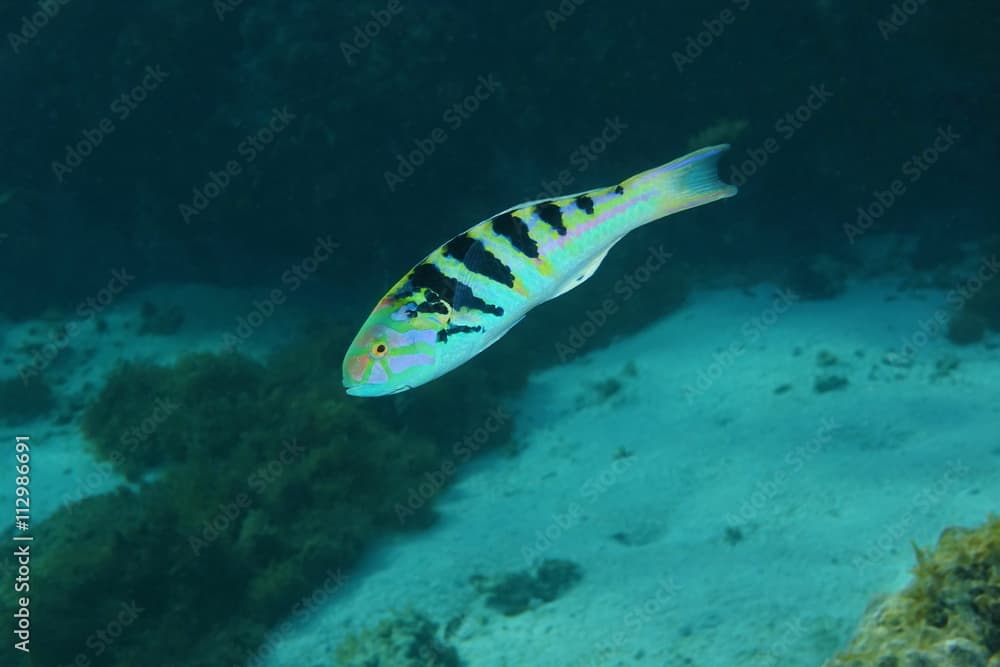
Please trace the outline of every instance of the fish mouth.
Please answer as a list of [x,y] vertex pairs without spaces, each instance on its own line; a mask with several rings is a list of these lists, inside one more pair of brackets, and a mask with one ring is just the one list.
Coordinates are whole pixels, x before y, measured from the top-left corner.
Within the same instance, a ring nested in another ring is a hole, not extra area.
[[389,391],[382,390],[378,384],[360,384],[356,385],[345,385],[347,395],[362,397],[374,397],[392,395],[397,394],[412,389],[412,385],[404,385],[393,390]]

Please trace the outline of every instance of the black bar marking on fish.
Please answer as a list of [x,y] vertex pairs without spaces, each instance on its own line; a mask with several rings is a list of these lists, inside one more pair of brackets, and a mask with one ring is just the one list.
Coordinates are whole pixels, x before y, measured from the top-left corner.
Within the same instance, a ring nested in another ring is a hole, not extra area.
[[447,305],[439,299],[435,300],[428,300],[418,305],[415,312],[420,313],[436,313],[444,315],[448,315],[450,311]]
[[437,332],[437,341],[439,342],[446,343],[449,336],[458,333],[469,333],[480,332],[484,329],[482,326],[475,326],[455,325]]
[[454,278],[444,275],[436,265],[425,262],[414,268],[409,277],[408,281],[410,288],[417,289],[422,288],[432,290],[439,296],[441,300],[450,305],[452,309],[456,309],[456,303],[462,306],[498,316],[502,316],[504,312],[503,308],[486,302],[474,294],[470,287]]
[[617,185],[614,190],[615,194],[618,195],[623,195],[624,193],[624,189],[621,185]]
[[539,258],[537,242],[530,236],[527,224],[520,218],[508,212],[494,217],[492,221],[493,232],[507,239],[515,249],[530,258]]
[[594,215],[594,204],[592,199],[586,195],[581,195],[575,198],[575,203],[578,208],[582,210],[588,215]]
[[466,232],[450,240],[445,246],[445,254],[462,262],[465,267],[473,272],[510,287],[514,286],[514,276],[510,268],[489,251],[481,241],[471,238]]
[[466,232],[450,240],[445,246],[445,254],[462,261],[469,251],[478,241],[470,237]]
[[561,236],[566,235],[567,230],[562,221],[562,213],[560,207],[550,202],[546,202],[540,204],[535,207],[535,211],[541,220],[550,226]]

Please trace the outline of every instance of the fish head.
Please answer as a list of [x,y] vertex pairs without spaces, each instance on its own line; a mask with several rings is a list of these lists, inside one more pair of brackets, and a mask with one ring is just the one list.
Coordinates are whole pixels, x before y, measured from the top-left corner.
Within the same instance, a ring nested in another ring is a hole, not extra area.
[[394,394],[424,384],[444,373],[438,362],[438,333],[444,326],[444,314],[437,312],[422,312],[415,300],[397,299],[387,296],[373,311],[361,328],[348,349],[343,365],[343,383],[349,395],[369,397]]

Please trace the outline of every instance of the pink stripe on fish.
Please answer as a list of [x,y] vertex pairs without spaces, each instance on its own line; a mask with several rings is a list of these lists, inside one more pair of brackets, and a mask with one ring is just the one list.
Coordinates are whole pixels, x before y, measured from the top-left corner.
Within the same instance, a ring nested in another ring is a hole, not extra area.
[[[546,242],[540,247],[540,255],[543,257],[554,248],[560,249],[589,230],[612,219],[624,214],[630,209],[654,196],[656,193],[648,191],[633,197],[625,202],[609,208],[589,219],[585,222],[574,226],[565,236],[561,236]],[[599,205],[599,201],[595,203],[595,207]]]

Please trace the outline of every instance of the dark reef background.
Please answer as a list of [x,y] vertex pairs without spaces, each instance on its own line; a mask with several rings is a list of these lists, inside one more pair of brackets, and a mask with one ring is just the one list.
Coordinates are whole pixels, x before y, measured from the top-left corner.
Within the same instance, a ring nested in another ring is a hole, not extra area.
[[[339,248],[306,285],[330,305],[301,341],[263,362],[236,354],[192,355],[171,366],[152,361],[123,365],[64,417],[83,431],[97,457],[140,485],[66,506],[39,527],[50,548],[35,567],[51,597],[39,600],[37,667],[73,661],[98,619],[138,601],[145,619],[96,664],[231,665],[257,654],[268,633],[332,570],[349,572],[369,542],[386,532],[419,528],[434,520],[429,496],[402,522],[397,509],[413,486],[454,457],[453,449],[535,369],[561,359],[554,344],[657,245],[674,253],[670,266],[587,345],[602,343],[675,310],[699,284],[753,285],[764,280],[793,287],[805,298],[832,298],[850,277],[904,271],[923,284],[949,285],[952,269],[997,249],[998,215],[992,200],[1000,142],[1000,13],[992,2],[720,0],[716,3],[562,0],[470,4],[441,1],[157,0],[150,3],[55,1],[0,4],[0,141],[0,314],[14,321],[38,317],[57,323],[107,283],[109,271],[121,266],[136,276],[134,289],[165,282],[266,288],[328,236]],[[633,242],[617,247],[590,283],[538,311],[483,359],[399,401],[346,401],[338,377],[343,348],[376,299],[423,255],[466,227],[522,200],[604,186],[709,143],[733,143],[722,174],[742,187],[739,197],[635,232]],[[308,444],[305,455],[202,548],[190,543],[247,487],[246,481],[291,438]],[[0,416],[10,423],[54,410],[47,372],[33,378],[30,393],[15,379],[0,381]],[[950,333],[956,342],[974,342],[986,326],[1000,330],[1000,288],[991,286]],[[175,406],[154,434],[123,454],[123,434],[146,419],[158,401]],[[508,445],[513,422],[506,419],[483,449]]]
[[[406,3],[365,45],[356,35],[388,2],[203,2],[164,0],[151,3],[68,3],[25,43],[7,46],[0,58],[5,103],[0,108],[0,186],[16,193],[3,208],[3,310],[12,316],[75,303],[105,281],[109,264],[133,267],[141,282],[188,280],[247,285],[266,281],[310,248],[319,234],[331,234],[349,249],[318,277],[321,285],[351,285],[350,320],[364,313],[383,288],[443,239],[496,211],[535,195],[567,168],[573,173],[568,192],[608,183],[686,152],[689,139],[723,119],[748,124],[734,141],[734,162],[772,137],[781,145],[724,214],[717,209],[692,214],[709,224],[661,225],[642,234],[671,243],[692,264],[753,272],[778,279],[788,266],[822,253],[851,258],[843,227],[901,172],[903,162],[931,145],[939,128],[951,126],[962,138],[874,227],[873,233],[903,229],[948,239],[970,239],[996,228],[996,219],[969,204],[993,186],[998,143],[1000,50],[994,47],[1000,16],[988,2],[902,3],[915,12],[889,31],[894,3],[877,1],[778,3],[721,0],[718,4],[519,0],[468,6],[452,2]],[[437,127],[449,135],[414,173],[391,191],[384,176]],[[582,173],[571,160],[574,149],[599,136],[607,118],[619,118],[628,128]],[[790,139],[775,131],[775,123],[806,101],[814,84],[833,95]],[[115,127],[79,166],[57,177],[53,165],[106,118]],[[207,207],[186,221],[180,211],[232,159],[243,168]],[[501,85],[454,129],[442,116],[474,91],[478,77],[492,75]],[[276,107],[295,116],[249,163],[240,143],[266,125]],[[166,76],[135,108],[111,105],[146,77],[151,66]],[[685,50],[725,10],[734,18],[698,52]],[[17,35],[26,7],[4,2],[0,24]],[[678,68],[674,53],[696,54]]]

